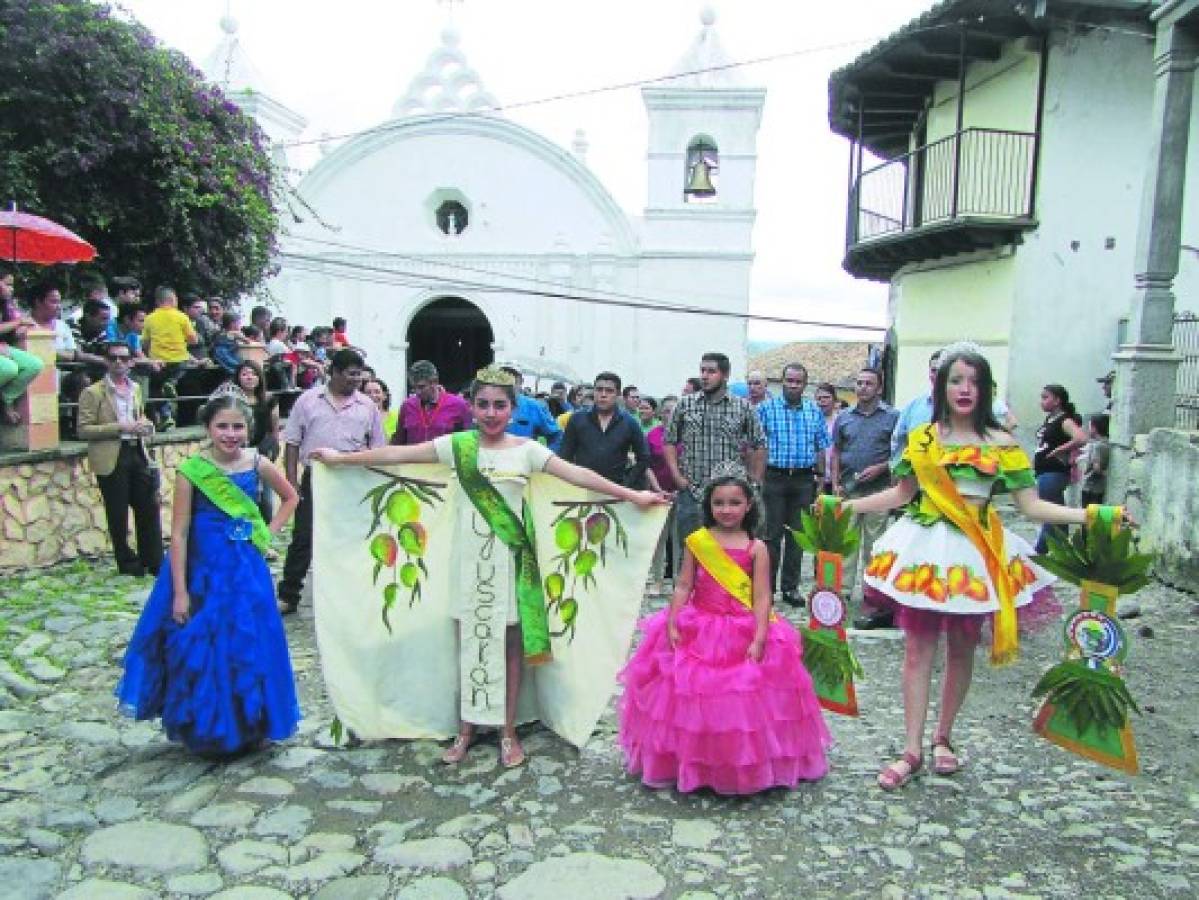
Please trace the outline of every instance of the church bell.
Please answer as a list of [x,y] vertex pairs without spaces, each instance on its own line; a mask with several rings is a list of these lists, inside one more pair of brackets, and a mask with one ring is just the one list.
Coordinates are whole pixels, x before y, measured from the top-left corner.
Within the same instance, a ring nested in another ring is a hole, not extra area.
[[710,197],[716,195],[716,190],[711,180],[711,171],[713,167],[701,154],[691,168],[690,175],[684,193],[689,196],[696,197]]

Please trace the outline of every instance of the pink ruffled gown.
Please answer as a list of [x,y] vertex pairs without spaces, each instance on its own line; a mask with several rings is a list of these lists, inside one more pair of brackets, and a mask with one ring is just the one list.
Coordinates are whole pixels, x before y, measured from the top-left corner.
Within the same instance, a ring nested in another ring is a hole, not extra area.
[[[644,639],[619,677],[625,687],[620,709],[620,741],[629,771],[654,788],[673,784],[682,793],[706,787],[723,794],[748,794],[822,778],[828,770],[825,752],[832,742],[802,659],[802,644],[793,626],[781,619],[770,623],[762,661],[756,664],[745,655],[755,631],[754,615],[721,586],[699,565],[691,599],[678,613],[679,648],[670,647],[666,609],[643,620]],[[748,573],[751,567],[750,549],[725,551]]]

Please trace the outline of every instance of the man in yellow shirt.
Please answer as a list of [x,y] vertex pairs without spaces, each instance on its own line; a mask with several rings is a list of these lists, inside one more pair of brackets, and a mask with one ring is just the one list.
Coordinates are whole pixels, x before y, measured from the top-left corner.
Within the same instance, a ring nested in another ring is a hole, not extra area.
[[198,342],[198,336],[188,316],[178,309],[178,296],[173,288],[162,286],[155,290],[154,310],[146,316],[141,340],[144,351],[149,358],[163,362],[163,368],[151,379],[151,393],[167,398],[155,411],[157,430],[164,431],[174,427],[174,406],[171,401],[178,395],[177,384],[192,359],[187,346]]

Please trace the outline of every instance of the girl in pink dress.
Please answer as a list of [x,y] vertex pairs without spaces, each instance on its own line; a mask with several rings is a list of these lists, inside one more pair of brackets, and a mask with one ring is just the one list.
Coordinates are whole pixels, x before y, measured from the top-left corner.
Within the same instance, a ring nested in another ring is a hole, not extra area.
[[747,794],[821,778],[828,772],[825,752],[831,741],[807,671],[803,668],[801,641],[791,624],[772,615],[768,555],[764,543],[751,537],[759,517],[743,470],[738,474],[715,474],[705,489],[703,506],[706,526],[688,537],[682,566],[670,606],[641,622],[645,637],[620,676],[625,688],[620,710],[620,740],[628,770],[652,787],[673,785],[683,793],[706,787],[723,794]]

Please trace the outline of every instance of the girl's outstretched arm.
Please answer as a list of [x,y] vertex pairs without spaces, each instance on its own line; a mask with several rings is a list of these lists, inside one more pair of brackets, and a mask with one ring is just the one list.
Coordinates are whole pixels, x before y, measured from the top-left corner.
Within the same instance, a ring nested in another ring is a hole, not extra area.
[[310,456],[310,460],[316,460],[332,466],[349,465],[381,465],[411,463],[433,463],[439,461],[432,441],[413,445],[386,445],[357,452],[342,452],[324,448],[314,450]]
[[650,491],[635,491],[610,481],[593,471],[565,461],[554,455],[546,464],[545,471],[575,486],[605,494],[616,499],[628,501],[642,507],[670,503],[668,498]]
[[842,508],[855,513],[882,512],[897,508],[911,501],[917,491],[917,480],[913,477],[909,476],[902,479],[890,488],[868,496],[843,501]]
[[1014,492],[1013,499],[1021,514],[1034,521],[1051,525],[1086,524],[1086,509],[1062,506],[1041,499],[1034,488],[1024,488]]
[[676,618],[679,611],[685,604],[690,596],[694,582],[696,562],[689,548],[683,547],[684,554],[679,573],[675,581],[675,586],[668,612],[668,634],[672,647],[677,647],[679,642],[679,635],[676,624]]

